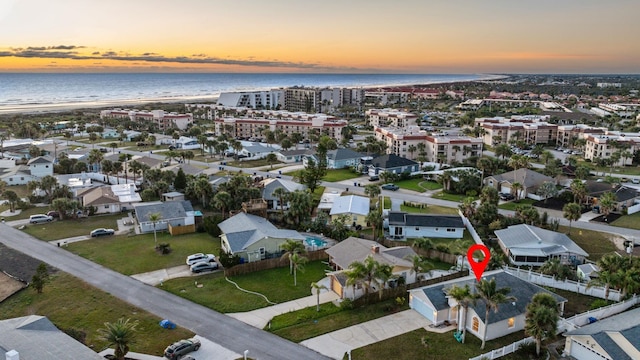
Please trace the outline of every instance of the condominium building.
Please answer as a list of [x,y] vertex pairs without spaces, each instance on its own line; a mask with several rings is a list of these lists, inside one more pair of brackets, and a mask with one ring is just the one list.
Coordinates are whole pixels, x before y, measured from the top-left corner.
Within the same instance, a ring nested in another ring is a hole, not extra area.
[[558,126],[558,133],[556,143],[559,146],[565,148],[571,148],[577,139],[585,139],[591,135],[597,135],[604,134],[608,131],[606,127],[593,127],[588,125],[582,124],[578,124],[576,125],[562,125]]
[[[619,151],[621,155],[615,166],[631,165],[633,160],[633,154],[640,149],[640,134],[634,133],[606,132],[606,134],[590,135],[586,137],[586,141],[584,154],[584,158],[594,162],[600,159],[607,159],[611,158],[612,154]],[[623,154],[631,155],[626,157],[622,157]]]
[[342,129],[349,124],[344,120],[335,120],[335,118],[320,114],[316,116],[308,115],[305,119],[269,118],[254,118],[250,117],[242,118],[227,117],[214,119],[215,136],[225,133],[235,138],[249,139],[254,138],[264,138],[263,132],[267,129],[273,132],[281,132],[289,137],[294,133],[298,133],[302,135],[304,140],[310,140],[310,135],[315,131],[318,135],[325,134],[339,142],[342,140]]
[[365,111],[365,118],[367,122],[374,127],[406,127],[411,125],[415,125],[418,118],[418,116],[414,114],[394,109],[386,108],[384,109],[372,109]]
[[484,143],[490,145],[507,144],[514,141],[524,141],[524,143],[532,145],[541,144],[553,144],[557,141],[558,126],[544,121],[550,118],[548,115],[525,115],[523,116],[513,116],[510,118],[499,117],[489,118],[479,118],[475,119],[475,126],[483,129],[484,134],[482,138]]
[[395,127],[376,127],[374,132],[376,139],[387,143],[387,153],[414,160],[420,155],[420,148],[424,145],[424,153],[425,161],[445,163],[461,162],[466,158],[473,156],[479,156],[482,148],[482,139],[463,136],[444,136],[429,135],[426,131],[418,129],[420,128],[412,125],[403,128]]
[[284,89],[274,89],[276,90],[244,92],[229,92],[221,93],[217,101],[218,105],[233,107],[241,107],[257,109],[277,109],[283,106],[284,96]]
[[172,128],[177,128],[184,131],[193,121],[193,116],[191,113],[181,114],[170,112],[166,112],[163,110],[141,111],[124,109],[113,109],[111,110],[102,110],[100,114],[101,119],[111,118],[122,119],[128,119],[134,122],[141,123],[152,123],[157,125],[160,130],[166,130]]

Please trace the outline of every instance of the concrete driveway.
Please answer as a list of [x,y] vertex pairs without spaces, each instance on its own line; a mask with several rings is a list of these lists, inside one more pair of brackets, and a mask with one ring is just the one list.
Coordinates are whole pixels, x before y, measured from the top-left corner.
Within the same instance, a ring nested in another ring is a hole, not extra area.
[[[131,275],[131,277],[149,285],[155,286],[167,280],[176,278],[196,276],[198,275],[191,273],[189,266],[185,265],[180,265],[175,267],[153,271],[145,273]],[[199,275],[209,274],[209,272],[198,274]]]

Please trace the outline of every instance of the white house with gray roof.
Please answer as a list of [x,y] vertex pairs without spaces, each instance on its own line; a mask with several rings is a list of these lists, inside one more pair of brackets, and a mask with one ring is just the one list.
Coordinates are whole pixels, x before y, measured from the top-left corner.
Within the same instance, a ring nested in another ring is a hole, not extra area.
[[274,191],[279,188],[283,188],[286,192],[291,193],[297,191],[302,191],[306,189],[306,186],[292,181],[280,178],[268,178],[260,181],[260,185],[262,188],[262,197],[267,203],[267,210],[277,210],[281,209],[281,205],[283,210],[287,210],[289,207],[289,202],[284,200],[282,205],[279,198],[279,197],[274,195]]
[[442,324],[446,322],[458,324],[458,329],[466,328],[467,332],[481,339],[486,331],[486,340],[492,340],[524,329],[525,323],[526,308],[535,294],[543,292],[552,295],[557,301],[561,316],[564,310],[564,303],[568,300],[532,283],[520,279],[501,270],[484,273],[483,279],[489,280],[495,279],[497,288],[510,288],[508,295],[517,298],[511,302],[500,304],[496,313],[491,311],[488,324],[485,324],[485,304],[483,300],[479,300],[468,307],[468,314],[464,323],[463,307],[458,315],[457,302],[447,295],[447,291],[453,286],[463,287],[469,285],[472,292],[476,292],[475,287],[477,281],[473,275],[420,288],[409,290],[409,306],[436,325]]
[[304,241],[305,237],[295,230],[283,229],[279,229],[264,218],[242,212],[222,222],[218,225],[222,233],[221,238],[221,245],[223,250],[232,255],[238,255],[245,262],[252,262],[274,257],[278,257],[282,255],[283,251],[281,247],[287,240]]
[[[199,212],[194,211],[190,201],[169,201],[167,202],[149,202],[134,204],[136,218],[139,224],[141,233],[149,233],[154,231],[154,225],[156,231],[161,231],[168,230],[169,225],[173,227],[195,225],[195,217]],[[160,215],[160,220],[154,224],[150,219],[150,215],[156,213]]]
[[507,229],[496,230],[495,234],[498,239],[498,243],[513,265],[520,266],[540,266],[549,259],[556,259],[560,260],[561,264],[574,265],[584,264],[585,258],[590,255],[572,241],[567,235],[560,233],[525,224],[511,225]]
[[417,214],[402,212],[390,211],[388,216],[389,230],[389,235],[395,239],[420,238],[424,237],[433,238],[440,238],[463,239],[465,226],[460,216],[456,215],[445,215]]

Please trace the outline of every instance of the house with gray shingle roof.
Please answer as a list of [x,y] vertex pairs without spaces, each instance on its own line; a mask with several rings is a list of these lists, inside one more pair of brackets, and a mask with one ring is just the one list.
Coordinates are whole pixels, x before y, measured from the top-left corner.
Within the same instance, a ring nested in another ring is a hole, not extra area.
[[[192,226],[195,233],[195,218],[197,215],[202,216],[199,211],[194,211],[190,201],[169,201],[167,202],[149,202],[134,204],[136,218],[139,224],[141,233],[150,233],[154,231],[154,225],[156,231],[160,231],[169,230],[169,227]],[[156,213],[160,214],[160,220],[154,224],[150,219],[150,215]]]
[[460,216],[456,215],[446,215],[418,214],[394,211],[390,211],[388,216],[389,228],[389,235],[395,239],[420,238],[424,237],[433,238],[444,238],[459,239],[463,238],[465,226]]
[[[274,191],[279,188],[283,188],[286,192],[291,193],[297,191],[302,191],[306,189],[306,186],[296,182],[279,178],[268,178],[260,181],[259,186],[262,187],[262,197],[267,203],[267,209],[272,210],[278,210],[281,208],[280,199],[274,195]],[[283,201],[282,209],[286,211],[289,207],[289,201]]]
[[636,308],[584,326],[575,330],[564,333],[565,338],[565,345],[564,354],[576,359],[585,360],[600,360],[604,359],[615,360],[630,360],[640,358],[640,308]]
[[640,192],[635,188],[629,187],[621,184],[615,185],[609,183],[590,180],[585,181],[585,186],[587,190],[587,196],[588,202],[594,206],[598,206],[601,196],[606,193],[612,193],[615,199],[615,203],[613,211],[622,211],[627,208],[634,205],[640,199]]
[[302,241],[306,238],[295,230],[283,229],[279,229],[264,218],[257,216],[241,212],[222,222],[218,225],[222,233],[221,238],[222,249],[229,254],[237,255],[245,262],[252,262],[274,257],[280,257],[284,252],[280,246],[288,240]]
[[556,182],[554,178],[550,177],[527,168],[521,168],[516,170],[497,175],[487,176],[484,180],[485,185],[496,188],[498,192],[515,195],[512,189],[514,182],[523,185],[523,189],[519,191],[518,198],[522,198],[531,197],[540,200],[540,197],[535,195],[538,189],[544,182]]
[[482,278],[488,280],[495,279],[497,288],[510,288],[508,295],[517,298],[511,302],[500,304],[496,313],[491,311],[488,324],[485,324],[485,304],[481,299],[469,306],[465,324],[461,323],[465,320],[463,307],[458,314],[457,302],[447,295],[447,291],[453,286],[463,287],[468,284],[474,293],[477,281],[473,275],[420,288],[409,290],[409,303],[410,307],[428,319],[436,326],[446,322],[458,324],[458,329],[466,328],[467,332],[481,339],[486,331],[486,340],[492,340],[524,329],[525,321],[526,307],[536,293],[547,293],[553,296],[557,301],[561,316],[564,310],[564,303],[568,300],[532,283],[520,279],[501,270],[484,273]]
[[329,257],[330,265],[337,271],[329,274],[331,281],[331,289],[341,297],[355,298],[354,297],[362,294],[361,288],[356,287],[355,295],[353,288],[349,288],[346,283],[346,277],[342,272],[355,262],[363,262],[369,257],[382,264],[386,264],[392,266],[394,275],[398,277],[403,277],[407,284],[415,282],[418,276],[412,269],[413,267],[412,258],[417,255],[411,247],[407,246],[403,246],[388,248],[374,241],[354,237],[350,237],[325,250]]
[[540,266],[549,259],[558,259],[562,264],[573,265],[578,265],[584,263],[585,259],[589,254],[582,249],[565,234],[556,232],[525,224],[511,225],[507,229],[496,230],[495,234],[498,239],[498,243],[513,265],[520,266]]
[[409,159],[392,154],[388,154],[376,157],[371,160],[368,171],[368,176],[377,176],[384,172],[387,172],[397,174],[401,174],[406,172],[411,173],[419,171],[420,169],[419,163]]
[[9,319],[0,320],[0,350],[6,354],[6,359],[45,359],[68,360],[82,359],[85,360],[104,360],[104,358],[89,348],[60,330],[47,318],[43,316],[33,315]]

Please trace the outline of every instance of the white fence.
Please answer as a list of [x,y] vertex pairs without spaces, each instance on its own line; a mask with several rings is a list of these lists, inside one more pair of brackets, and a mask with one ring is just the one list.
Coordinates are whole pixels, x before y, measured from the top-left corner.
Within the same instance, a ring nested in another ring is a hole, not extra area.
[[594,318],[600,320],[622,312],[640,303],[640,297],[637,297],[634,293],[633,297],[625,301],[613,304],[603,307],[585,312],[566,319],[561,318],[558,324],[558,332],[571,331],[581,327],[590,323],[589,318]]
[[459,209],[458,212],[463,221],[464,224],[466,228],[469,232],[474,240],[476,244],[481,244],[482,246],[483,242],[481,238],[480,238],[472,224],[470,222]]
[[521,344],[527,343],[535,341],[533,337],[529,337],[515,342],[511,344],[505,346],[499,349],[492,350],[491,352],[485,353],[473,358],[468,359],[470,360],[495,359],[512,353],[518,350]]
[[628,207],[627,210],[627,214],[630,215],[636,213],[640,211],[640,203],[636,203],[633,205]]
[[[538,273],[528,270],[522,270],[518,268],[507,267],[505,267],[505,271],[523,280],[542,286],[546,286],[574,292],[604,299],[606,291],[604,287],[597,286],[587,287],[587,283],[578,282],[570,280],[558,280],[551,276]],[[621,298],[619,290],[609,289],[608,300],[616,301],[620,301]]]

